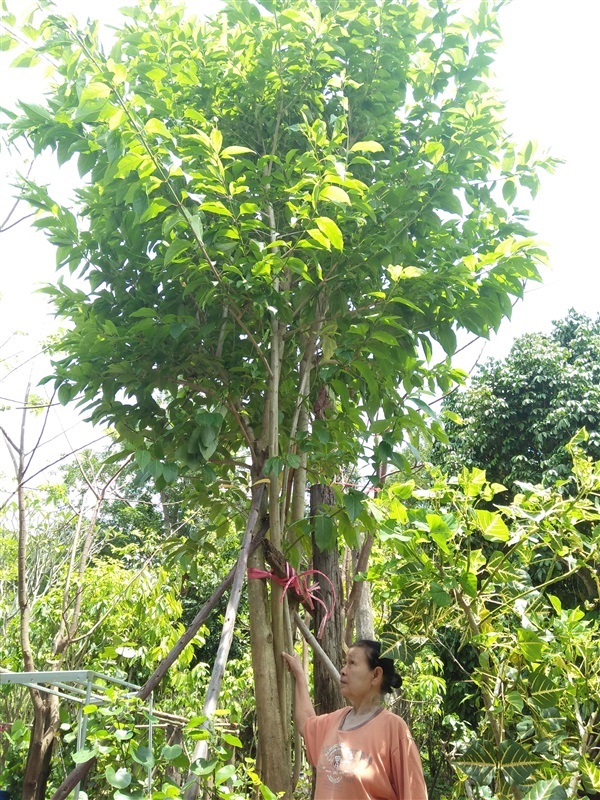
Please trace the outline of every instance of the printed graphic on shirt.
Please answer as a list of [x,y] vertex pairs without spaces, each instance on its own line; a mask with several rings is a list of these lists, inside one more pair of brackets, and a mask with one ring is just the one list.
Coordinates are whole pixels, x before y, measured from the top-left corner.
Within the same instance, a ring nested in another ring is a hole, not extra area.
[[342,779],[355,776],[359,777],[365,774],[373,760],[371,756],[359,750],[352,750],[344,744],[338,743],[323,750],[320,757],[318,767],[331,783],[338,784]]

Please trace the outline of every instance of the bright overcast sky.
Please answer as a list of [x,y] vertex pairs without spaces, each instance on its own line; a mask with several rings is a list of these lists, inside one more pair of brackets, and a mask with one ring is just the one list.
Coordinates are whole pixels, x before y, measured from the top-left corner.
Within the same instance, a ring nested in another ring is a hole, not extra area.
[[[599,209],[600,161],[596,155],[597,144],[596,101],[598,81],[597,33],[600,28],[600,0],[513,0],[500,14],[505,39],[496,64],[497,84],[507,105],[507,129],[522,143],[530,139],[566,162],[554,175],[543,175],[541,191],[532,205],[532,227],[549,250],[551,265],[543,285],[533,284],[515,310],[512,322],[504,322],[500,335],[484,348],[484,356],[504,357],[516,337],[527,331],[549,330],[552,321],[565,315],[571,307],[594,317],[600,310],[599,251],[595,240]],[[45,309],[43,297],[33,293],[36,284],[53,280],[54,253],[41,234],[35,234],[23,224],[0,236],[0,347],[15,329],[46,333],[53,327],[49,317],[44,325]],[[39,88],[27,70],[6,71],[7,58],[1,60],[2,104],[10,105],[11,95],[35,101]],[[85,0],[56,0],[57,7],[84,16],[98,14],[106,22],[116,24],[122,0],[105,0],[97,5]],[[10,207],[9,185],[14,164],[0,154],[0,223]],[[188,7],[207,12],[216,5],[214,0],[189,0]],[[472,348],[469,356],[461,356],[461,366],[468,369],[482,349],[480,344]],[[0,359],[17,350],[17,344],[0,348]],[[4,381],[0,396],[9,389]]]

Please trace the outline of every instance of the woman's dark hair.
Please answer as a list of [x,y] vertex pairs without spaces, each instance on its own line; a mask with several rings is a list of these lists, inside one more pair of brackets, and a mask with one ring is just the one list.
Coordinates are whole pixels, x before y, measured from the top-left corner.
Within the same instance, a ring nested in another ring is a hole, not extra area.
[[373,670],[377,667],[382,668],[383,676],[381,690],[381,694],[387,694],[393,689],[397,689],[401,687],[402,683],[402,677],[395,671],[393,659],[380,656],[381,650],[381,643],[377,641],[362,639],[355,642],[351,647],[358,647],[364,650],[369,669]]

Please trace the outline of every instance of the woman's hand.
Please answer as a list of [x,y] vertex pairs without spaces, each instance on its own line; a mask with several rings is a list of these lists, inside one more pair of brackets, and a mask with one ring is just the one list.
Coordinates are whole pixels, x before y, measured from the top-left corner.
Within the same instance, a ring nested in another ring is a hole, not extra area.
[[298,677],[304,676],[304,672],[301,661],[299,657],[296,653],[290,654],[284,652],[282,655],[289,671],[294,675],[294,678],[298,679]]

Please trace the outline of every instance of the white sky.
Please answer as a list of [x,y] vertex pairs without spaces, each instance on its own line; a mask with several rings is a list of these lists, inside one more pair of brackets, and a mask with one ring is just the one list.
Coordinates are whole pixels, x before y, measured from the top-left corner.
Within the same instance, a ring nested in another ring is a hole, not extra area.
[[[483,356],[505,357],[514,339],[527,331],[549,330],[552,320],[562,318],[571,307],[595,317],[600,311],[599,251],[595,241],[599,207],[600,161],[596,156],[597,144],[596,96],[599,76],[597,34],[600,29],[600,0],[513,0],[501,13],[504,42],[496,63],[497,84],[507,104],[507,127],[520,143],[534,138],[541,148],[566,161],[554,175],[543,175],[541,191],[532,205],[531,226],[549,249],[551,264],[543,285],[533,284],[513,314],[513,322],[505,321],[499,335],[484,347]],[[34,293],[36,286],[54,278],[54,253],[41,234],[35,233],[24,223],[0,235],[0,361],[23,350],[22,338],[5,342],[15,330],[27,331],[34,342],[54,329],[55,322],[47,316],[44,296]],[[27,70],[7,70],[7,54],[1,54],[0,67],[1,105],[9,105],[14,97],[35,101],[40,89],[39,78]],[[105,0],[97,7],[86,0],[56,0],[57,7],[84,17],[98,13],[107,24],[118,22],[117,10],[124,0]],[[0,152],[0,223],[5,217],[11,204],[10,183],[15,164]],[[21,397],[27,377],[27,367],[0,384],[0,398]],[[482,344],[477,344],[460,357],[460,366],[468,369],[482,351]],[[96,435],[80,425],[71,434],[72,443],[77,445]],[[201,12],[210,12],[216,0],[189,0],[188,5]],[[64,425],[74,425],[73,415],[63,415]],[[55,419],[52,435],[60,436],[60,427]]]

